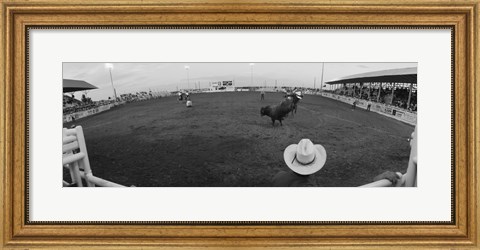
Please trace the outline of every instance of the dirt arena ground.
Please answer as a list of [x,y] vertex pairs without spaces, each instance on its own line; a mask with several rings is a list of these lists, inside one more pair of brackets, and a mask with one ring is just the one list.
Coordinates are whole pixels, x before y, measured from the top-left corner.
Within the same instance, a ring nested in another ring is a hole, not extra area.
[[[414,127],[363,109],[352,111],[349,105],[323,97],[306,95],[300,102],[296,116],[286,118],[281,126],[272,127],[269,117],[260,117],[261,106],[279,103],[283,98],[283,93],[266,93],[265,100],[261,101],[258,92],[192,94],[194,108],[188,108],[174,96],[130,104],[74,122],[84,128],[90,162],[94,175],[128,186],[147,187],[254,187],[271,186],[273,176],[281,170],[288,170],[283,159],[283,151],[288,145],[297,143],[303,138],[309,138],[316,144],[322,144],[328,153],[325,166],[315,175],[320,186],[341,187],[357,186],[371,182],[374,177],[386,170],[406,172],[409,154],[409,137]],[[69,127],[72,123],[63,125]]]

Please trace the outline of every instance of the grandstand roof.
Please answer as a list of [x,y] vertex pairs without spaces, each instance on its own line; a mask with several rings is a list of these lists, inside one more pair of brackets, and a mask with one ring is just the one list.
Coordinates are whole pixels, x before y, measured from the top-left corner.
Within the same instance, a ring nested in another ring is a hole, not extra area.
[[377,71],[369,72],[347,76],[339,78],[326,82],[326,84],[333,84],[354,83],[377,82],[386,82],[409,83],[417,83],[417,67],[412,67],[406,68],[393,69]]
[[63,93],[70,92],[80,91],[84,90],[97,89],[97,87],[86,82],[81,80],[63,79]]

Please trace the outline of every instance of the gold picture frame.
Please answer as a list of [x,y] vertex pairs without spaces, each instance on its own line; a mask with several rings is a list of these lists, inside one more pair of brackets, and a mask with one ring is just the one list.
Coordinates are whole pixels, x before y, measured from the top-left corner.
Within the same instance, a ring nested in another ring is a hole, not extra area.
[[[0,246],[5,249],[28,248],[82,248],[87,247],[107,249],[154,248],[201,248],[205,247],[222,249],[226,247],[271,248],[287,248],[296,247],[306,249],[344,248],[381,249],[386,247],[399,249],[438,248],[480,248],[480,234],[478,229],[479,199],[479,175],[478,171],[480,107],[480,82],[478,78],[479,60],[478,39],[480,2],[476,0],[457,1],[425,0],[416,1],[370,0],[343,0],[334,2],[325,0],[293,0],[259,1],[250,0],[230,1],[226,0],[186,1],[178,2],[173,0],[155,1],[151,0],[141,1],[102,0],[98,1],[69,0],[2,0],[1,4],[2,24],[0,99],[0,166],[0,207],[1,211]],[[28,183],[26,176],[27,122],[26,108],[28,93],[26,86],[28,72],[26,59],[28,26],[110,26],[120,28],[124,26],[159,26],[163,25],[190,26],[279,26],[283,25],[300,26],[321,25],[325,26],[392,27],[408,26],[417,27],[451,26],[454,31],[454,101],[454,163],[454,224],[389,223],[319,224],[237,224],[189,225],[108,223],[72,223],[27,223],[26,190]]]

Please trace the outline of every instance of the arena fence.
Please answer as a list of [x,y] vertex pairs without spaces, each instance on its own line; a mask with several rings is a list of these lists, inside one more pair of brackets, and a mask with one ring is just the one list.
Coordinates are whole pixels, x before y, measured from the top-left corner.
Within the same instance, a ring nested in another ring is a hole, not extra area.
[[127,102],[124,101],[120,101],[122,102],[118,102],[99,106],[86,110],[79,111],[69,114],[64,114],[63,117],[63,123],[74,121],[83,118],[99,113],[109,110],[114,107],[117,106],[123,105]]
[[62,163],[63,167],[68,169],[70,173],[72,183],[68,183],[64,179],[63,186],[74,186],[83,187],[85,182],[87,187],[93,187],[97,186],[104,187],[125,187],[122,185],[94,176],[90,167],[86,145],[82,127],[78,126],[73,129],[63,129]]
[[415,187],[417,183],[416,182],[416,165],[408,168],[406,174],[402,174],[398,172],[396,173],[399,178],[398,179],[397,183],[394,185],[390,180],[386,179],[379,180],[374,182],[370,183],[360,186],[361,187],[393,187],[391,186],[400,187]]
[[[383,180],[380,180],[370,183],[360,186],[361,187],[389,187],[394,186],[392,182],[390,180],[386,179],[381,179]],[[395,185],[397,187],[405,186],[406,182],[406,175],[402,175],[401,173],[397,172],[397,176],[399,176],[399,179]]]
[[113,105],[114,104],[107,104],[109,105],[104,105],[100,106],[90,109],[82,111],[75,112],[70,114],[63,115],[63,123],[74,121],[88,116],[102,112],[110,109]]
[[[411,125],[416,125],[417,121],[417,114],[397,107],[392,106],[379,103],[372,102],[370,110],[379,114],[396,119]],[[319,94],[325,97],[340,101],[345,103],[352,104],[354,100],[357,100],[356,107],[367,109],[368,103],[366,100],[356,99],[349,97],[334,94],[325,92],[321,92],[312,94]]]

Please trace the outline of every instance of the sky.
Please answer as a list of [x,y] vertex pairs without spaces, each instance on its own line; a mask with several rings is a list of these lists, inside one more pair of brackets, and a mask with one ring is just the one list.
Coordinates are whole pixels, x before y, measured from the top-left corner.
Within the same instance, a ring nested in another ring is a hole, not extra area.
[[117,95],[145,91],[159,92],[164,91],[173,91],[198,87],[208,88],[211,82],[233,80],[236,87],[251,86],[279,86],[320,88],[322,82],[330,81],[340,77],[380,70],[413,67],[417,67],[417,63],[332,63],[328,62],[308,63],[286,63],[252,62],[226,63],[200,63],[196,62],[168,63],[108,63],[112,65],[110,78],[110,70],[105,62],[91,63],[63,63],[63,79],[83,80],[99,88],[85,93],[95,101],[106,99],[113,96],[112,79]]

